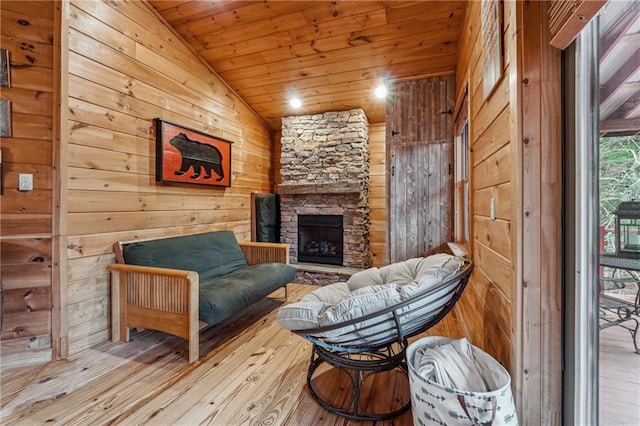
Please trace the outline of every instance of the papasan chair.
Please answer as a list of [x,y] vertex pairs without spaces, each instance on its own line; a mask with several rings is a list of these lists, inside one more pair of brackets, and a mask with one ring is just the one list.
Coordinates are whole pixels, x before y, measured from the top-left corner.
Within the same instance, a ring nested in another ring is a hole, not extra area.
[[[405,354],[409,338],[425,331],[437,324],[455,305],[467,283],[473,267],[472,262],[442,253],[420,258],[415,258],[378,268],[371,268],[355,273],[346,281],[321,287],[307,294],[298,302],[287,304],[280,308],[277,317],[278,324],[313,343],[310,365],[307,374],[307,382],[311,394],[318,403],[330,412],[352,419],[375,421],[388,419],[398,416],[411,407],[411,401],[407,391],[406,399],[388,410],[367,410],[360,400],[364,382],[379,373],[399,369],[404,376],[408,373]],[[314,374],[323,363],[347,373],[351,380],[352,400],[346,404],[338,404],[326,396],[332,394],[331,389],[318,389],[314,380]]]

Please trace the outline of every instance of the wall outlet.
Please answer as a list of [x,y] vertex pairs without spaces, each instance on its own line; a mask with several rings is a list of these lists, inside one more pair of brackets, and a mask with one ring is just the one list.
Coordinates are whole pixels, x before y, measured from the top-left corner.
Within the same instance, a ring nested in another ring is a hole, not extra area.
[[495,200],[496,199],[492,198],[490,200],[490,219],[492,220],[496,220],[495,205]]
[[18,190],[21,191],[29,191],[33,190],[33,175],[31,174],[19,174],[19,181]]

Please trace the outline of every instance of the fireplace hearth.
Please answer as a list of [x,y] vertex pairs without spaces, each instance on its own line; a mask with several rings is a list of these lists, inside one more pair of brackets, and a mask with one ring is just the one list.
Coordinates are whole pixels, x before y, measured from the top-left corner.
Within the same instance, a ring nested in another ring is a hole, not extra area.
[[298,261],[332,265],[342,265],[343,259],[343,217],[340,215],[298,215]]

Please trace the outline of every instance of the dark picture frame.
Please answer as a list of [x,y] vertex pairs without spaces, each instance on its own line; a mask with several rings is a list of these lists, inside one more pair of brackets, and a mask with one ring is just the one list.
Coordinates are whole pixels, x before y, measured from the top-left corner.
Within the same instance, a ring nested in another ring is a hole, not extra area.
[[207,134],[160,118],[155,118],[156,142],[156,181],[170,183],[183,183],[214,186],[231,187],[231,166],[232,142],[225,139]]
[[10,79],[9,64],[10,66],[9,57],[9,50],[2,48],[0,51],[0,87],[10,87]]
[[485,101],[492,94],[503,75],[503,51],[502,28],[502,0],[482,0],[481,5],[481,29],[483,40],[483,93]]
[[0,99],[0,137],[11,137],[12,133],[11,126],[11,101],[4,99]]

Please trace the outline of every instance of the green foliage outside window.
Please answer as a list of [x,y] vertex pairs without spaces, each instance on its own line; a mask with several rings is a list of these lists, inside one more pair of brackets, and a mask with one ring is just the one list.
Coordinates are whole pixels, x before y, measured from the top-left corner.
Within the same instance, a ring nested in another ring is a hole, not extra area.
[[600,225],[612,232],[605,232],[605,246],[608,251],[614,251],[613,232],[615,225],[615,212],[620,202],[625,201],[640,200],[640,136],[626,136],[624,137],[606,137],[600,138],[600,219]]

